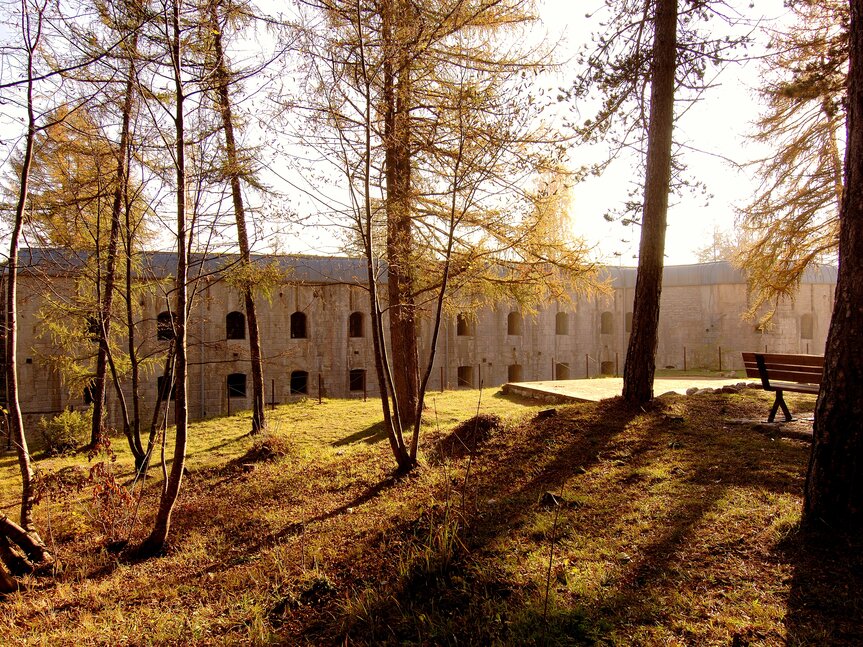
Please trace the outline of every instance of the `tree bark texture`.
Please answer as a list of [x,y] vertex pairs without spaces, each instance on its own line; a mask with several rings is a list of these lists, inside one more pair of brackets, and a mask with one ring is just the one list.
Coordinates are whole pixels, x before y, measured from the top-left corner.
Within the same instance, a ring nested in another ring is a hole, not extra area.
[[176,110],[174,118],[176,137],[177,219],[177,274],[175,286],[176,298],[174,325],[174,364],[176,388],[175,403],[175,442],[173,460],[170,471],[151,533],[140,547],[139,552],[142,556],[157,554],[163,551],[170,530],[171,514],[180,492],[185,466],[188,424],[187,379],[187,322],[188,316],[187,287],[186,176],[185,168],[184,91],[182,79],[181,39],[179,11],[179,0],[173,0],[171,24],[173,31],[171,46]]
[[863,352],[863,210],[863,0],[851,0],[845,167],[845,178],[840,215],[839,267],[833,312],[825,352],[824,378],[816,407],[812,449],[805,490],[803,521],[804,525],[825,527],[835,533],[859,533],[863,528]]
[[[94,383],[92,423],[90,443],[91,447],[96,445],[102,432],[104,414],[106,379],[110,351],[109,342],[118,251],[120,238],[121,218],[126,184],[128,180],[126,159],[135,91],[135,69],[134,60],[129,59],[122,114],[120,143],[117,152],[116,186],[113,193],[109,239],[105,267],[105,283],[99,313],[99,345]],[[140,444],[136,445],[128,419],[128,411],[123,406],[124,430],[131,451],[137,463],[144,457]],[[132,46],[134,51],[137,37],[133,35]],[[122,398],[122,391],[118,389],[118,392]]]
[[[241,267],[245,270],[251,269],[251,258],[244,204],[240,180],[240,170],[234,131],[234,123],[229,92],[230,76],[224,57],[221,30],[216,3],[210,5],[210,20],[212,24],[215,61],[215,78],[220,114],[224,133],[228,168],[241,260]],[[252,286],[246,281],[243,286],[243,292],[247,321],[252,378],[252,397],[253,401],[252,434],[261,432],[266,428],[264,397],[264,382],[261,343],[256,308]]]
[[415,421],[419,381],[412,259],[413,255],[410,115],[411,95],[410,63],[407,55],[408,49],[400,41],[410,8],[399,0],[387,0],[383,5],[384,69],[384,137],[386,193],[385,204],[387,223],[388,295],[392,363],[397,413],[403,430],[411,428]]
[[654,24],[654,36],[646,169],[639,258],[633,308],[632,329],[625,362],[623,392],[624,399],[634,404],[642,404],[652,399],[656,352],[658,340],[658,327],[667,219],[668,197],[670,187],[677,39],[677,0],[657,0]]
[[[22,482],[20,517],[21,526],[28,532],[35,532],[32,516],[34,475],[28,448],[20,405],[17,366],[17,308],[18,256],[25,209],[29,188],[29,181],[36,131],[33,91],[33,61],[35,45],[29,42],[32,47],[28,50],[27,69],[27,108],[28,122],[15,217],[10,238],[10,247],[7,269],[5,311],[5,349],[8,419],[10,434],[16,449]],[[26,33],[24,38],[29,40],[30,33]]]

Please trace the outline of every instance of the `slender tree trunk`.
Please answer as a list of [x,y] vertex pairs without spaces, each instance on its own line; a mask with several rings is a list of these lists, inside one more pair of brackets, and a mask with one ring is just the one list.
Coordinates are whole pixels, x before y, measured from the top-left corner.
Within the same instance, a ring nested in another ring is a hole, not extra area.
[[138,551],[143,555],[158,554],[163,550],[170,530],[171,515],[180,491],[185,465],[188,426],[187,381],[187,289],[186,174],[185,170],[184,93],[182,74],[180,18],[180,0],[173,1],[171,23],[172,30],[171,51],[176,102],[175,122],[176,140],[177,222],[177,262],[174,355],[176,383],[175,410],[175,443],[173,460],[170,473],[161,498],[153,529]]
[[[217,1],[210,4],[210,19],[214,36],[215,78],[219,106],[225,140],[229,176],[241,258],[241,267],[248,278],[251,267],[250,246],[240,179],[241,174],[234,133],[234,127],[229,90],[230,75],[225,61],[221,35],[221,27],[217,11]],[[253,411],[252,422],[252,433],[259,433],[265,429],[264,382],[261,343],[253,287],[248,281],[243,284],[243,293],[247,318],[252,378]]]
[[[28,532],[34,532],[32,516],[34,475],[24,428],[19,395],[17,367],[17,299],[19,248],[25,208],[28,196],[30,175],[36,131],[36,124],[33,103],[33,59],[35,46],[28,48],[27,72],[27,129],[14,222],[10,238],[10,249],[7,267],[7,288],[5,306],[6,310],[5,359],[6,378],[8,397],[8,418],[11,436],[16,449],[22,482],[22,496],[20,510],[20,524]],[[31,34],[24,33],[25,40],[29,43]]]
[[[128,195],[128,182],[124,194],[125,210],[125,260],[126,264],[125,289],[127,344],[130,365],[131,381],[132,413],[131,432],[134,443],[141,453],[142,459],[140,464],[136,463],[136,469],[140,470],[146,461],[147,454],[142,447],[141,434],[140,389],[140,368],[136,345],[133,294],[133,229],[131,221],[132,210]],[[127,165],[130,156],[127,152]]]
[[361,7],[357,5],[356,27],[359,40],[360,69],[364,85],[364,137],[362,215],[358,212],[358,225],[363,244],[367,267],[374,361],[379,388],[384,423],[391,449],[399,471],[406,472],[414,466],[405,444],[403,430],[398,414],[398,403],[394,395],[395,391],[385,340],[382,312],[379,297],[379,286],[377,280],[377,267],[373,234],[372,196],[371,192],[372,136],[372,97],[371,82],[365,56],[365,38],[361,13]]
[[677,0],[657,0],[654,30],[653,60],[644,201],[637,277],[634,295],[632,330],[625,360],[623,394],[624,399],[639,405],[652,399],[657,343],[669,190],[670,188],[676,57]]
[[[22,37],[27,51],[26,66],[26,92],[27,128],[18,195],[10,241],[5,300],[5,352],[7,391],[8,423],[10,427],[10,436],[15,444],[22,481],[20,516],[20,525],[16,524],[5,515],[0,515],[0,534],[3,538],[6,566],[19,561],[11,559],[11,543],[16,544],[24,553],[30,564],[39,566],[51,563],[53,559],[36,531],[32,516],[34,501],[34,476],[21,412],[17,376],[17,294],[19,246],[29,188],[29,182],[36,131],[36,122],[34,108],[34,58],[41,37],[42,13],[38,10],[35,22],[22,6]],[[3,569],[2,580],[4,589],[8,589],[10,582],[9,574]]]
[[[93,419],[91,433],[91,446],[95,445],[102,431],[105,397],[107,367],[111,366],[122,408],[124,432],[136,464],[140,463],[143,458],[140,446],[133,437],[124,398],[117,379],[110,353],[109,341],[116,277],[117,260],[121,229],[121,219],[128,180],[126,157],[129,145],[131,117],[135,98],[135,66],[134,57],[129,58],[123,101],[120,140],[117,152],[116,183],[113,194],[109,240],[106,260],[105,285],[99,316],[100,320],[100,338],[94,387]],[[132,35],[131,48],[133,52],[137,49],[137,35]]]
[[851,0],[845,167],[845,179],[840,218],[839,267],[834,306],[825,353],[824,379],[816,407],[813,435],[814,439],[805,489],[803,523],[809,526],[826,526],[830,531],[858,536],[863,527],[863,353],[863,264],[863,0]]

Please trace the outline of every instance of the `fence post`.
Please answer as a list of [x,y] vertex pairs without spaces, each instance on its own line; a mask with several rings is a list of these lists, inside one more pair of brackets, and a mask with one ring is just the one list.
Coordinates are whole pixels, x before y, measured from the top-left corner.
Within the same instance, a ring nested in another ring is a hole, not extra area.
[[275,381],[273,378],[271,381],[271,410],[275,410]]
[[589,379],[589,355],[585,353],[585,377]]
[[723,371],[722,370],[722,350],[721,346],[718,347],[719,363],[719,372]]
[[619,353],[615,351],[615,376],[619,378]]
[[323,383],[322,376],[319,372],[318,377],[318,403],[322,405],[322,399]]
[[683,370],[686,371],[687,369],[687,351],[685,345],[683,348]]

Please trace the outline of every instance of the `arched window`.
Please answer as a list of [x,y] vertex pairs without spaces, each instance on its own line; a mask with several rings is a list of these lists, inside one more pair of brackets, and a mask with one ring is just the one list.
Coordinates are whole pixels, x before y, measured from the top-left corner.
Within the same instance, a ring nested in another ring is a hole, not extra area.
[[812,340],[814,336],[814,319],[812,314],[806,313],[801,316],[800,321],[801,339],[808,340]]
[[293,339],[303,339],[307,338],[307,318],[305,313],[298,311],[290,315],[290,337]]
[[364,337],[364,317],[362,312],[352,312],[349,317],[348,326],[348,336],[352,338],[359,338]]
[[456,319],[456,336],[472,336],[475,334],[473,322],[466,313],[458,313]]
[[156,337],[158,341],[166,341],[173,340],[174,338],[173,322],[172,313],[168,311],[162,311],[157,316]]
[[507,319],[507,335],[522,335],[523,319],[520,312],[509,312]]
[[290,394],[294,395],[299,394],[304,395],[308,394],[308,371],[297,370],[292,372],[290,378]]
[[601,314],[600,330],[601,334],[613,334],[613,313],[609,311],[606,311]]
[[245,339],[246,335],[245,317],[242,312],[234,311],[226,314],[226,339],[232,340]]
[[352,392],[361,391],[365,391],[366,387],[366,373],[365,369],[351,369],[349,372],[349,390]]
[[246,375],[242,373],[235,373],[227,375],[227,392],[228,398],[245,398],[247,394],[246,387]]
[[555,325],[555,331],[556,335],[568,335],[569,329],[569,320],[568,313],[564,312],[559,312],[556,314]]

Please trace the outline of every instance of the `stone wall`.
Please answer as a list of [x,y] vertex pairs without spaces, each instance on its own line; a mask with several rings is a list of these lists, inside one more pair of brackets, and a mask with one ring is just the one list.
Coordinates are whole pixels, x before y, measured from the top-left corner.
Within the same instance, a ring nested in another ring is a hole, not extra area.
[[[429,388],[490,387],[508,382],[583,378],[622,371],[629,331],[635,280],[633,268],[608,268],[610,292],[577,298],[565,303],[549,302],[533,314],[522,313],[516,304],[499,303],[465,315],[460,325],[458,316],[448,316],[442,327]],[[367,289],[356,280],[356,267],[347,281],[344,267],[330,279],[324,269],[348,259],[314,259],[315,270],[285,283],[257,302],[265,362],[266,402],[278,404],[302,397],[361,397],[378,393],[374,368]],[[754,350],[822,353],[829,324],[835,280],[834,268],[808,275],[794,299],[780,303],[767,330],[757,329],[756,322],[745,318],[749,295],[744,278],[724,263],[667,268],[662,298],[657,367],[719,369],[741,369],[740,351]],[[190,415],[194,420],[250,408],[251,378],[242,299],[216,272],[197,284],[188,330]],[[41,313],[52,301],[76,290],[71,274],[23,274],[20,291],[19,367],[23,410],[32,417],[60,412],[66,406],[85,406],[83,388],[63,383],[48,358],[59,351]],[[138,295],[139,321],[134,332],[139,351],[146,360],[142,368],[140,393],[145,404],[143,419],[149,426],[169,340],[158,338],[158,316],[168,311],[170,280],[153,277]],[[421,364],[425,364],[431,332],[430,320],[420,319]],[[107,399],[112,424],[120,424],[118,395],[109,388]],[[239,317],[242,339],[230,339],[228,317]],[[84,358],[96,350],[85,344],[69,351]]]

